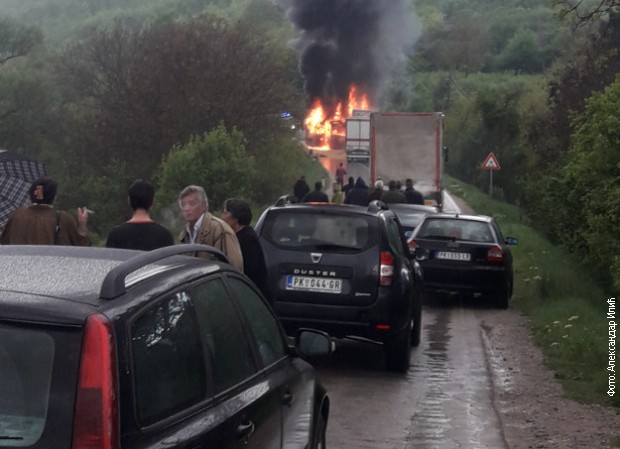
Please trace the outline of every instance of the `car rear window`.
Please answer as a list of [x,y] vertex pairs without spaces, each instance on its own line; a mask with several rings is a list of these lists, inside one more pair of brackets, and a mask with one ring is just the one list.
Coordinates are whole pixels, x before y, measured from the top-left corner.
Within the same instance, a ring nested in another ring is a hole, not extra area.
[[438,239],[449,238],[480,243],[491,243],[495,241],[488,222],[461,219],[429,218],[422,224],[416,237],[421,238]]
[[372,228],[378,226],[368,217],[357,215],[350,215],[319,213],[302,213],[284,212],[278,214],[268,223],[263,233],[263,237],[277,245],[289,248],[305,249],[309,248],[331,247],[355,250],[364,249],[377,243],[376,231]]
[[48,412],[55,348],[54,340],[47,332],[0,324],[0,447],[24,447],[34,445],[42,436]]

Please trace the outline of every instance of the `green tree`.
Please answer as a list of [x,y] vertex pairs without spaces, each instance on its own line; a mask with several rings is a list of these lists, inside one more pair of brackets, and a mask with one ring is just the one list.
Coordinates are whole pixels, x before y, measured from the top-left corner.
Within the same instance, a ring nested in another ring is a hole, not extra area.
[[38,28],[29,26],[24,26],[9,18],[0,18],[0,64],[3,64],[10,60],[26,55],[42,42],[43,36],[41,32]]
[[584,112],[576,117],[573,123],[575,131],[571,137],[572,144],[567,156],[567,162],[561,172],[565,196],[562,206],[574,211],[581,210],[577,220],[566,220],[556,224],[567,230],[572,238],[566,242],[585,246],[587,259],[598,273],[604,273],[603,277],[609,285],[613,282],[616,289],[620,288],[620,240],[617,235],[620,223],[620,75],[603,93],[596,93],[588,100]]
[[163,160],[160,167],[158,200],[159,204],[158,210],[175,207],[177,196],[184,187],[191,184],[203,186],[207,192],[210,210],[219,210],[224,200],[230,197],[250,197],[252,186],[251,181],[255,179],[254,158],[245,152],[245,140],[243,134],[235,129],[229,133],[224,125],[220,125],[208,133],[192,137],[187,144],[180,146],[175,146]]

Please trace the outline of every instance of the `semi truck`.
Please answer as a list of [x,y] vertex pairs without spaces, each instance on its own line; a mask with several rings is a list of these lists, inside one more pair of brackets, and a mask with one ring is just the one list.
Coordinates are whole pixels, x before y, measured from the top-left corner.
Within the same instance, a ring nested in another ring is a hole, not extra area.
[[348,162],[363,162],[368,163],[370,156],[370,121],[371,111],[367,110],[354,110],[351,117],[346,118],[345,150]]
[[390,180],[395,180],[403,182],[409,177],[415,181],[415,188],[423,193],[426,204],[434,205],[441,208],[443,204],[444,174],[444,166],[447,159],[447,153],[443,143],[443,120],[444,114],[440,112],[424,113],[396,113],[372,112],[369,120],[370,130],[370,167],[369,179],[373,183],[380,178],[386,183]]

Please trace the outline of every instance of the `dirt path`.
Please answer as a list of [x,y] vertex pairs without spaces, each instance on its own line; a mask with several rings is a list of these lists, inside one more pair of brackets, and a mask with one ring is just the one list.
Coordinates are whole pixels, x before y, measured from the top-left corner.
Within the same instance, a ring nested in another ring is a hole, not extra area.
[[545,367],[541,351],[533,342],[527,323],[527,319],[514,309],[496,315],[492,324],[484,325],[485,342],[490,358],[496,391],[495,401],[509,447],[515,449],[543,448],[548,449],[601,449],[612,448],[613,439],[620,436],[620,410],[608,407],[581,404],[563,397],[561,385],[555,380],[553,373]]
[[[494,381],[497,394],[495,400],[510,449],[581,449],[601,449],[612,448],[613,438],[620,438],[620,409],[581,404],[563,397],[562,387],[556,380],[553,372],[545,367],[542,352],[534,343],[527,324],[527,318],[512,308],[506,313],[497,315],[497,321],[485,327],[485,340],[495,375]],[[474,213],[473,209],[466,204],[461,198],[453,196],[454,200],[464,213]]]

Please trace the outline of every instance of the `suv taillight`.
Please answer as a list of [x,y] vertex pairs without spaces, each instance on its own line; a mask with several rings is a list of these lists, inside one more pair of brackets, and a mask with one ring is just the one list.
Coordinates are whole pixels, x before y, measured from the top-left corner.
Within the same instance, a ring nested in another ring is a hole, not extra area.
[[504,256],[502,248],[498,246],[493,246],[488,250],[487,255],[487,261],[490,262],[503,262]]
[[414,254],[416,249],[418,246],[417,242],[415,240],[411,239],[412,240],[408,240],[407,243],[409,251],[410,254]]
[[76,400],[72,449],[119,449],[118,390],[116,372],[116,353],[114,344],[111,324],[107,318],[98,314],[90,315],[86,322],[83,340]]
[[380,252],[379,283],[380,286],[390,286],[392,283],[394,271],[394,259],[393,255],[389,252]]

